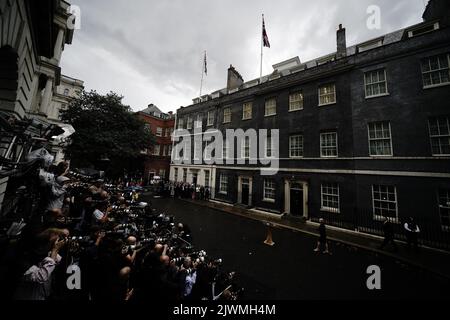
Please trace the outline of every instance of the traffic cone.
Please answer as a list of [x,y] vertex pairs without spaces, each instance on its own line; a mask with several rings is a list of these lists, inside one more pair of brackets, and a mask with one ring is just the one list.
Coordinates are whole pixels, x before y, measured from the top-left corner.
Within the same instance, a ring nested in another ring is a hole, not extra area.
[[266,241],[265,239],[264,244],[268,245],[269,246],[273,246],[276,244],[273,241],[272,235],[272,231],[270,227],[267,228],[267,232]]

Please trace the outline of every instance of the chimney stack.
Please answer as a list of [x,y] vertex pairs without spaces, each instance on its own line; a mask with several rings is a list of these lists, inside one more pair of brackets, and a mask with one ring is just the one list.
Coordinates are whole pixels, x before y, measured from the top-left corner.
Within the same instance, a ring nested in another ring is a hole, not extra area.
[[347,56],[346,36],[346,29],[344,29],[341,23],[339,26],[339,30],[337,32],[337,57],[335,58],[339,59]]
[[240,87],[244,82],[243,78],[242,77],[239,73],[239,72],[235,70],[235,69],[231,64],[229,70],[228,68],[227,87],[227,91],[230,92],[230,91]]

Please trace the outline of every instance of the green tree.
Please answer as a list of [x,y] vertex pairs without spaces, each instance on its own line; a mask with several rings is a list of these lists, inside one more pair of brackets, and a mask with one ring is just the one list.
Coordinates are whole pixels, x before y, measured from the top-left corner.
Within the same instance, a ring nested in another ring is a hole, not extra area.
[[99,167],[102,159],[108,158],[110,160],[108,168],[109,173],[115,176],[120,176],[125,170],[129,172],[139,170],[142,162],[141,151],[151,147],[154,143],[154,138],[146,128],[145,123],[134,114],[129,106],[124,105],[122,101],[123,97],[111,92],[105,95],[101,95],[95,91],[85,92],[84,90],[79,98],[72,101],[66,110],[62,111],[61,116],[63,121],[72,125],[76,131],[71,138],[71,143],[65,152],[71,160],[74,167]]

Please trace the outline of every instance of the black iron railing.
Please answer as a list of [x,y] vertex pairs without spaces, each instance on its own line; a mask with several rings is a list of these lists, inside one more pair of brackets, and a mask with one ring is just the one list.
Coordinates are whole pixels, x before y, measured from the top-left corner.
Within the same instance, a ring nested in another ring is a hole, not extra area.
[[[383,224],[383,219],[380,217],[375,217],[372,212],[360,212],[356,211],[351,213],[321,212],[311,216],[310,221],[318,223],[322,217],[326,224],[332,226],[340,228],[384,237]],[[450,251],[450,230],[444,228],[439,222],[427,217],[413,217],[420,229],[419,238],[419,244],[431,247]],[[391,219],[396,240],[406,241],[406,232],[403,225],[410,217],[401,217],[397,219]]]

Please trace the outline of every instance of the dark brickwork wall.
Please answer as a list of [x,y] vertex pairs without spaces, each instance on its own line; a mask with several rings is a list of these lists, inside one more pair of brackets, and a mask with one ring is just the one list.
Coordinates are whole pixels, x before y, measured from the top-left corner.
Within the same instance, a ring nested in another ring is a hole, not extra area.
[[[423,88],[421,61],[425,57],[450,53],[450,28],[415,37],[335,61],[209,101],[180,109],[178,113],[179,117],[195,116],[199,113],[204,114],[204,129],[206,129],[206,112],[213,109],[216,113],[214,128],[221,130],[240,128],[244,129],[280,129],[280,168],[310,170],[310,173],[288,172],[281,170],[274,178],[277,187],[275,203],[263,202],[263,191],[264,179],[257,170],[250,171],[231,168],[217,170],[216,188],[219,189],[220,174],[227,174],[229,178],[229,191],[227,195],[216,194],[217,199],[233,203],[238,203],[238,176],[253,176],[253,206],[280,213],[285,211],[284,180],[291,179],[308,182],[308,205],[310,218],[329,214],[320,211],[321,195],[321,184],[325,182],[339,183],[341,213],[337,215],[344,220],[357,214],[362,217],[361,222],[373,219],[372,185],[377,184],[393,185],[397,188],[399,219],[415,215],[439,224],[438,189],[450,189],[450,179],[442,177],[409,177],[391,173],[396,171],[413,172],[450,173],[450,157],[432,158],[428,121],[429,117],[450,115],[450,86],[428,89]],[[385,159],[369,158],[368,123],[378,121],[390,121],[394,157]],[[364,72],[386,68],[389,96],[365,99]],[[338,133],[339,159],[320,159],[320,132],[335,129]],[[329,106],[318,106],[318,87],[330,83],[336,83],[337,103]],[[289,159],[289,137],[293,134],[304,134],[304,159],[295,160]],[[304,94],[304,110],[289,113],[289,94],[299,91]],[[264,102],[272,98],[277,99],[277,116],[264,117]],[[251,120],[242,121],[242,105],[246,102],[253,102],[253,116]],[[337,170],[371,170],[375,175],[333,173]],[[226,106],[232,108],[232,122],[223,125],[223,110]],[[256,167],[252,164],[244,167]]]

